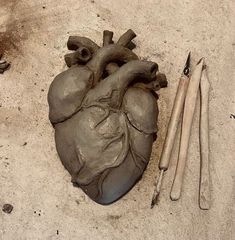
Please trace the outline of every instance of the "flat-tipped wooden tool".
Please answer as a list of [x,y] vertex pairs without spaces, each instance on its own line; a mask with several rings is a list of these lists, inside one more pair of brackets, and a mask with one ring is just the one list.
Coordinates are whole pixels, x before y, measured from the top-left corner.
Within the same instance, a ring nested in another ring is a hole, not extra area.
[[151,204],[151,208],[154,206],[158,199],[158,197],[160,193],[162,182],[164,172],[168,169],[169,164],[172,150],[174,143],[178,125],[183,107],[187,90],[189,81],[190,63],[190,54],[189,52],[188,56],[183,72],[180,78],[178,87],[172,111],[171,116],[168,127],[167,133],[162,152],[161,157],[159,164],[160,173],[155,185],[155,187]]
[[200,121],[200,148],[201,160],[200,179],[199,202],[200,209],[207,210],[210,208],[211,201],[210,190],[210,183],[209,160],[209,115],[209,94],[210,84],[208,79],[206,65],[204,65],[201,78],[200,87]]

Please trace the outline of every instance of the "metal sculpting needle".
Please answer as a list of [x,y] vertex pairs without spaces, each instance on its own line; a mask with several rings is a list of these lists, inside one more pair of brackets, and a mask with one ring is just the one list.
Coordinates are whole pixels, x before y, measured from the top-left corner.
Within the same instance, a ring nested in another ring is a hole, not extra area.
[[164,172],[168,169],[172,150],[173,148],[174,143],[178,125],[183,108],[189,81],[190,65],[190,59],[191,55],[189,51],[189,53],[183,71],[183,72],[180,78],[176,95],[168,127],[167,133],[162,152],[161,157],[159,164],[160,173],[158,179],[156,180],[155,187],[153,195],[151,205],[151,209],[156,204],[160,193]]

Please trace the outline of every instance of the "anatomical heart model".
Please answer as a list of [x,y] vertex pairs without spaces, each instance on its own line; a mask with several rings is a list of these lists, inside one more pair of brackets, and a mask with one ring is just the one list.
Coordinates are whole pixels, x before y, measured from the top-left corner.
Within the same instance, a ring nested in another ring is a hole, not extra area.
[[149,161],[153,143],[156,138],[158,110],[157,101],[158,97],[155,91],[167,85],[165,75],[158,72],[158,65],[153,62],[139,60],[136,54],[131,51],[135,46],[132,40],[136,36],[132,29],[123,34],[115,44],[112,40],[113,33],[109,31],[104,31],[102,48],[88,38],[76,36],[70,36],[67,45],[69,50],[75,51],[64,56],[68,69],[56,76],[50,87],[48,95],[50,121],[55,129],[55,139],[57,151],[64,166],[71,174],[73,184],[81,188],[94,201],[101,204],[109,204],[117,200],[130,190],[141,177]]

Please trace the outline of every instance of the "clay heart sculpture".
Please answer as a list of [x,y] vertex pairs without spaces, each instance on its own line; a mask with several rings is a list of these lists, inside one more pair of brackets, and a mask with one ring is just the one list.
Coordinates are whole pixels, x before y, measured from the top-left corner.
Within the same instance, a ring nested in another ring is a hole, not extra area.
[[153,141],[156,139],[158,110],[157,101],[157,95],[154,91],[166,86],[167,82],[164,74],[158,73],[158,65],[152,62],[139,60],[132,50],[135,46],[131,41],[136,35],[131,29],[124,33],[114,45],[112,39],[113,33],[109,31],[104,31],[103,40],[103,47],[100,47],[88,38],[73,36],[69,37],[67,49],[76,51],[65,56],[65,60],[69,69],[56,76],[50,87],[48,95],[49,111],[49,118],[55,129],[55,139],[57,151],[64,166],[71,174],[74,185],[78,186],[93,200],[101,204],[110,204],[118,199],[130,190],[141,177],[148,163],[151,153]]

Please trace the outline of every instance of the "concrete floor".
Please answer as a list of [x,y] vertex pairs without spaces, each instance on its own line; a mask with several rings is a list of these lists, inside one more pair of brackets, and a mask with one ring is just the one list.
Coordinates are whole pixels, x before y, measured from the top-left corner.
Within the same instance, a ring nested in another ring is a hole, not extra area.
[[[0,76],[0,208],[6,203],[12,204],[14,208],[10,215],[0,211],[0,240],[77,239],[88,240],[92,239],[101,240],[131,239],[136,240],[150,239],[185,240],[209,239],[218,240],[235,240],[235,134],[235,119],[229,116],[235,113],[235,53],[235,5],[233,0],[198,0],[192,1],[134,0],[130,1],[100,0],[88,1],[76,0],[58,1],[48,0],[41,1],[19,0],[0,0],[0,50],[4,50],[6,58],[12,63],[11,69]],[[138,34],[135,41],[137,45],[136,53],[142,57],[157,62],[161,71],[165,72],[169,81],[169,87],[160,91],[159,137],[155,145],[150,163],[141,181],[124,198],[109,206],[101,206],[93,202],[80,190],[72,186],[69,175],[60,162],[55,149],[53,130],[48,120],[47,90],[54,76],[66,68],[62,57],[67,53],[66,42],[69,35],[76,34],[89,37],[100,44],[102,40],[102,30],[107,29],[115,31],[115,39],[130,27]],[[198,126],[199,104],[194,119],[182,198],[174,203],[168,198],[177,159],[178,141],[175,147],[169,171],[166,173],[159,205],[151,210],[150,205],[155,178],[158,174],[157,167],[176,90],[179,78],[188,50],[192,50],[193,64],[203,55],[209,67],[209,77],[211,82],[210,101],[210,121],[212,200],[211,211],[201,211],[198,206],[199,160]]]

